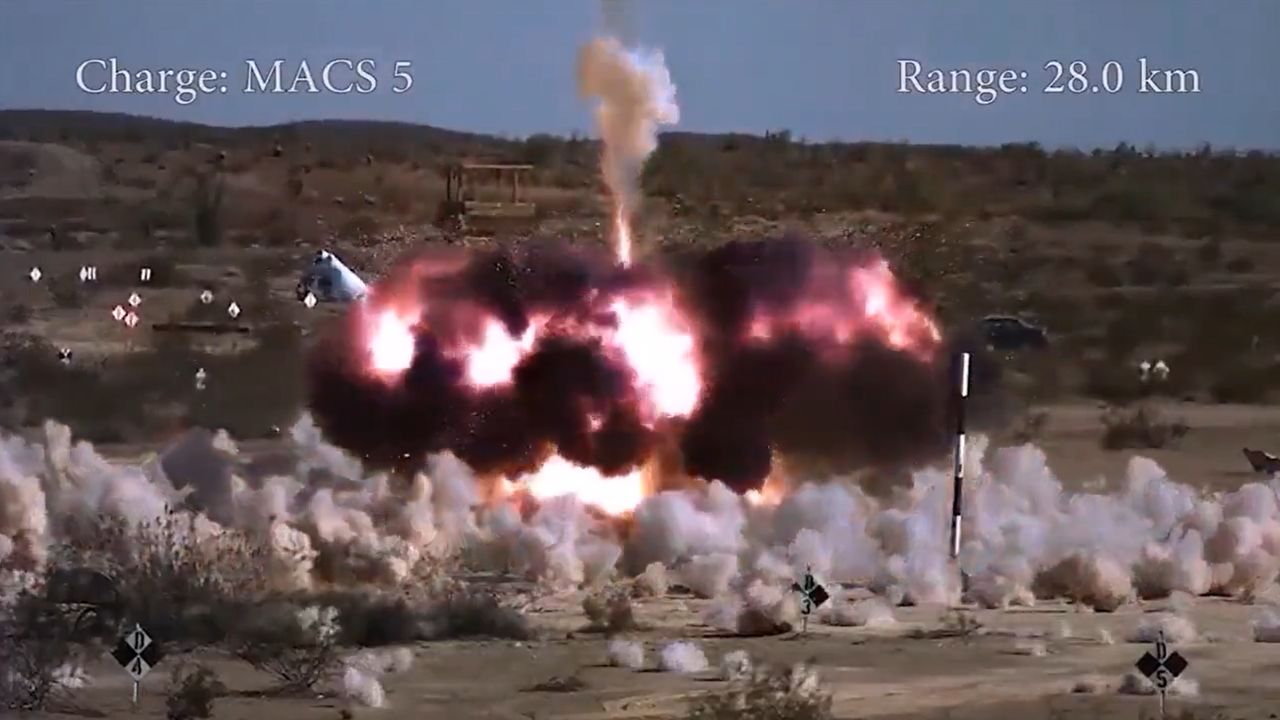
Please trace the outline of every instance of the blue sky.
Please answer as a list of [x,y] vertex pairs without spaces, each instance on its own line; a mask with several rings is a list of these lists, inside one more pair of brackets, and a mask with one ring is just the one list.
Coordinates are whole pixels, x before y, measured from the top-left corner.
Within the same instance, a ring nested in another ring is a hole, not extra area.
[[[1280,149],[1280,96],[1274,79],[1280,66],[1280,3],[1273,0],[936,0],[606,0],[625,21],[624,34],[665,52],[682,110],[680,129],[711,132],[786,129],[814,140],[894,140],[972,144],[1037,141],[1047,146],[1110,147],[1120,141],[1164,147],[1222,146]],[[590,109],[576,94],[574,65],[579,46],[603,26],[601,0],[127,0],[1,0],[0,5],[0,108],[56,108],[125,112],[224,125],[264,125],[300,119],[346,118],[399,120],[517,136],[538,132],[591,132]],[[374,58],[381,87],[371,95],[242,95],[246,60],[305,59],[317,65],[340,58]],[[117,57],[126,68],[208,68],[228,72],[230,89],[182,107],[169,96],[81,93],[74,71],[84,59]],[[1008,68],[1029,73],[1027,94],[1005,95],[982,107],[969,95],[898,94],[898,59],[917,59],[926,67]],[[1094,85],[1103,64],[1114,59],[1126,72],[1120,93],[1046,94],[1039,91],[1053,78],[1044,64],[1086,62]],[[1200,94],[1138,94],[1137,58],[1147,56],[1153,67],[1194,69],[1200,74]],[[390,93],[392,63],[412,61],[415,86],[402,96]]]

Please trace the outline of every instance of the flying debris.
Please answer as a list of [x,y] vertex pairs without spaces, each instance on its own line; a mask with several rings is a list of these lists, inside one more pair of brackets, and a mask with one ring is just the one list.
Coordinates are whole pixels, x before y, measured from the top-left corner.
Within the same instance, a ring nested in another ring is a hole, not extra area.
[[344,264],[337,256],[326,250],[321,250],[316,253],[312,265],[305,271],[296,288],[298,301],[305,301],[309,295],[316,300],[328,302],[349,302],[363,299],[368,294],[368,287],[364,281]]
[[1243,448],[1242,452],[1252,467],[1255,472],[1266,474],[1270,475],[1280,473],[1280,458],[1268,452],[1247,448]]

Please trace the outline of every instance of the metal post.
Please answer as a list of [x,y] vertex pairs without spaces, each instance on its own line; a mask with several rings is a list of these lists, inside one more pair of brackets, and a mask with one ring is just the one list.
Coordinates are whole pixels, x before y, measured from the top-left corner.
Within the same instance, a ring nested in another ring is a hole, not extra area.
[[139,695],[139,682],[135,681],[133,682],[132,699],[132,704],[136,707],[138,703]]
[[961,542],[962,498],[966,444],[965,407],[969,392],[970,366],[971,356],[968,351],[960,354],[956,416],[956,437],[953,467],[953,497],[950,534],[950,557],[954,560],[958,558]]

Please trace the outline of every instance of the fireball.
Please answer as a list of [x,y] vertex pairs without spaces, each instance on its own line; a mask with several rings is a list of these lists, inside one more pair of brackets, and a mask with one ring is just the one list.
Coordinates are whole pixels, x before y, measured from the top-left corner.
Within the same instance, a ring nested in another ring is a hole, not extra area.
[[[914,438],[936,438],[941,395],[932,366],[942,337],[932,318],[900,287],[886,262],[853,261],[812,248],[792,252],[789,265],[768,267],[769,252],[744,252],[752,270],[736,277],[731,256],[698,267],[714,297],[687,291],[670,268],[636,259],[632,214],[640,201],[638,173],[657,144],[657,126],[679,120],[673,87],[660,53],[635,53],[612,41],[595,41],[581,55],[580,88],[585,97],[597,100],[604,181],[611,195],[611,261],[590,263],[577,250],[543,267],[536,258],[502,252],[475,255],[461,250],[400,265],[360,306],[355,348],[361,367],[315,362],[311,411],[332,442],[366,458],[415,458],[448,449],[503,489],[540,499],[569,495],[610,514],[628,513],[660,484],[658,448],[676,448],[684,457],[671,473],[726,482],[753,503],[775,503],[781,492],[775,461],[801,436],[806,449],[844,440],[841,428],[852,418],[863,447],[910,448]],[[885,419],[876,408],[910,406],[913,414]],[[897,433],[893,443],[877,443],[878,433]],[[912,394],[907,403],[895,403],[894,392]],[[864,353],[870,342],[889,353]],[[412,368],[412,382],[397,382]],[[854,405],[841,416],[829,410]]]

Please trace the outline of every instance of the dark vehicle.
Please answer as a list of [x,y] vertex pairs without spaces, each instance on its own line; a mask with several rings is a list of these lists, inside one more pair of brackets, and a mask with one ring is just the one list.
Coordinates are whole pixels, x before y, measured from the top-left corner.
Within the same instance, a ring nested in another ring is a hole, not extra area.
[[1014,351],[1026,349],[1043,349],[1049,345],[1048,336],[1043,329],[1020,318],[1012,316],[993,315],[983,318],[980,324],[983,335],[991,349],[1001,351]]

